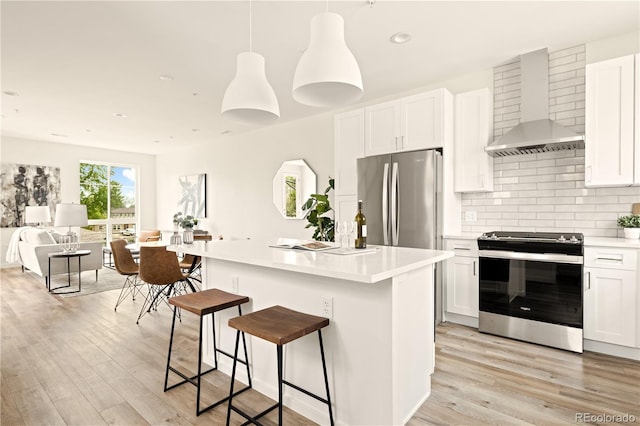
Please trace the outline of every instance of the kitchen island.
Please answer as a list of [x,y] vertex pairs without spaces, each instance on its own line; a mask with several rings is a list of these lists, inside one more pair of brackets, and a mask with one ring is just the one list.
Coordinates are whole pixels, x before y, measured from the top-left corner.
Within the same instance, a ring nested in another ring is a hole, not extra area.
[[[190,245],[170,246],[169,250],[203,256],[203,288],[216,288],[249,296],[251,300],[242,310],[247,313],[278,304],[302,312],[331,318],[330,326],[323,331],[330,387],[336,423],[351,425],[398,425],[406,423],[430,394],[435,352],[434,339],[434,268],[437,263],[454,256],[452,252],[394,247],[379,247],[374,252],[346,255],[269,247],[274,241],[237,240],[229,241],[196,242]],[[321,395],[325,394],[317,338],[311,335],[285,346],[285,379]],[[249,339],[249,353],[255,390],[277,400],[276,353],[273,345],[258,339]],[[285,386],[284,404],[319,424],[329,423],[326,406]],[[233,347],[235,333],[227,327],[228,319],[238,314],[234,309],[217,314],[215,325],[219,346],[228,351]],[[231,362],[222,356],[219,360],[220,370],[230,374]],[[212,350],[205,349],[205,360],[212,364]],[[246,377],[239,375],[239,380],[246,382]],[[211,336],[210,329],[204,335]]]

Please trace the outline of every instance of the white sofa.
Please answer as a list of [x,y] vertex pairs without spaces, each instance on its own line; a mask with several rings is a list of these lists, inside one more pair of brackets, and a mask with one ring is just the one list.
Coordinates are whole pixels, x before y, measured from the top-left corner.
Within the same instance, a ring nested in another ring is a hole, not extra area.
[[[41,229],[34,228],[22,230],[18,243],[18,247],[21,265],[47,280],[49,259],[48,254],[62,251],[61,245],[57,244],[53,236],[49,233]],[[78,249],[82,249],[91,250],[91,254],[81,258],[81,271],[87,271],[96,270],[96,281],[98,277],[98,272],[102,267],[102,250],[103,246],[101,242],[80,242]],[[51,275],[67,273],[67,259],[63,258],[55,258],[51,260]],[[71,272],[78,272],[78,259],[72,258],[70,264]]]

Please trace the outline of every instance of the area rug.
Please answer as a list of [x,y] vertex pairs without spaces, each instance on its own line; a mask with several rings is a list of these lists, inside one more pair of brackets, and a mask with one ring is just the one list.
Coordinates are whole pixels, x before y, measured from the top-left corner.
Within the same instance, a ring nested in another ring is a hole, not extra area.
[[[82,279],[81,292],[65,294],[60,293],[59,296],[66,297],[75,297],[80,296],[118,289],[122,288],[125,278],[116,271],[108,268],[103,268],[98,271],[98,280],[96,281],[95,271],[83,271],[81,277]],[[66,286],[68,282],[67,274],[57,274],[52,277],[51,284],[52,289],[62,286]],[[25,271],[24,276],[29,279],[38,281],[43,286],[43,290],[46,291],[45,283],[43,278],[34,273],[29,271]],[[78,288],[78,274],[76,272],[71,274],[71,288],[63,289],[58,290],[62,292],[69,290],[73,290]]]

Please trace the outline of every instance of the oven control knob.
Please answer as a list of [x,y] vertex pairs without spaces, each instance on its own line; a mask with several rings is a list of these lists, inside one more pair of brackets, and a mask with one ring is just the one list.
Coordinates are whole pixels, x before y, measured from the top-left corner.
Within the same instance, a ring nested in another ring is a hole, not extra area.
[[575,237],[577,236],[573,235],[570,240],[570,242],[575,243],[576,243],[580,241]]
[[494,240],[497,240],[498,238],[494,232],[490,238]]
[[565,235],[561,235],[558,239],[559,242],[565,242],[567,241],[565,237],[563,236]]

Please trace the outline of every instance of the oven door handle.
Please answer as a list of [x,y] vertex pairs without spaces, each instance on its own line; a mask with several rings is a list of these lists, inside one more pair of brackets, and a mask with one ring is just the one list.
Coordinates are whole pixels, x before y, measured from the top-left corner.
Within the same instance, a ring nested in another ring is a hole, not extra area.
[[517,252],[493,250],[479,250],[479,258],[492,258],[501,259],[549,262],[571,264],[583,264],[583,257],[563,254],[552,254],[530,253]]

